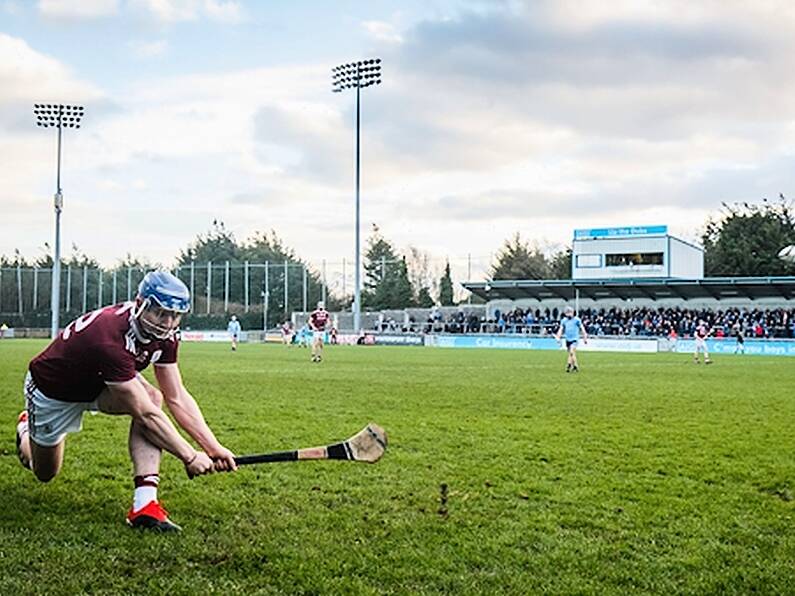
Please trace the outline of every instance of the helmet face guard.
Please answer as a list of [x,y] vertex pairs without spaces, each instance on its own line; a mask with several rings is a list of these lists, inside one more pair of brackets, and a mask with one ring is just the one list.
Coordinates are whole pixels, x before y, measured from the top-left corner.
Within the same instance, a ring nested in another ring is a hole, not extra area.
[[170,339],[178,331],[181,318],[183,313],[164,308],[151,299],[144,299],[134,313],[143,334],[156,339],[163,340]]
[[137,320],[141,330],[145,335],[162,340],[171,338],[178,330],[182,314],[190,310],[190,293],[184,283],[173,275],[165,271],[153,271],[146,275],[139,286],[138,293],[139,305],[133,310],[133,317]]

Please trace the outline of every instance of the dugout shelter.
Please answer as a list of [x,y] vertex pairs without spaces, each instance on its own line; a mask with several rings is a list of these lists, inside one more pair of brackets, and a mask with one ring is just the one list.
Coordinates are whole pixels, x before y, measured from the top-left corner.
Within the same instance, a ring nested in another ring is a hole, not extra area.
[[691,279],[647,278],[623,279],[522,280],[496,280],[485,282],[466,282],[462,285],[469,291],[488,302],[502,300],[554,305],[579,302],[584,306],[614,304],[626,307],[628,303],[665,305],[674,304],[684,306],[720,308],[729,306],[752,307],[792,306],[795,301],[795,276],[782,277],[722,277]]

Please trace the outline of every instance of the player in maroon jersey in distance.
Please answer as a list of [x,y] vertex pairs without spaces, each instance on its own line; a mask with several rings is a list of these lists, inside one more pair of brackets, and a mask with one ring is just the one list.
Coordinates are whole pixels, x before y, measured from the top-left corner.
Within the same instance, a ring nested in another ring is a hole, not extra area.
[[282,343],[285,345],[291,345],[293,337],[293,332],[292,325],[290,321],[285,321],[281,327],[281,331]]
[[[207,424],[196,401],[184,386],[177,362],[179,342],[176,335],[182,314],[190,309],[189,291],[179,279],[165,271],[149,272],[140,284],[136,300],[99,309],[84,315],[69,324],[30,364],[25,383],[26,408],[19,417],[17,428],[18,459],[43,483],[51,480],[61,471],[67,434],[80,431],[84,411],[97,411],[113,415],[126,415],[132,417],[128,445],[133,467],[135,489],[132,507],[127,516],[128,525],[163,531],[179,530],[157,500],[161,454],[164,449],[182,461],[189,477],[236,468],[234,454],[219,442]],[[198,451],[184,438],[161,408],[164,402],[177,423],[199,446]],[[152,363],[158,387],[153,386],[139,373]]]
[[699,353],[703,353],[703,358],[704,364],[711,364],[712,362],[708,353],[706,341],[712,331],[711,330],[703,319],[699,319],[698,323],[695,329],[694,334],[695,345],[694,352],[694,362],[699,365]]
[[312,345],[312,354],[311,358],[312,362],[320,362],[322,358],[324,339],[326,327],[330,325],[331,321],[330,313],[325,308],[324,302],[321,301],[317,303],[317,309],[311,313],[308,320],[308,324],[313,334]]

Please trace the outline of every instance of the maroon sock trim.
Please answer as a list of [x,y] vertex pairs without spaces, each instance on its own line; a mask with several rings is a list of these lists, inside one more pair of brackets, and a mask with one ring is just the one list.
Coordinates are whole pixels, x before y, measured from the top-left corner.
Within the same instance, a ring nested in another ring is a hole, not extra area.
[[159,475],[150,475],[142,476],[134,476],[134,484],[135,488],[144,487],[142,486],[158,487],[159,479]]

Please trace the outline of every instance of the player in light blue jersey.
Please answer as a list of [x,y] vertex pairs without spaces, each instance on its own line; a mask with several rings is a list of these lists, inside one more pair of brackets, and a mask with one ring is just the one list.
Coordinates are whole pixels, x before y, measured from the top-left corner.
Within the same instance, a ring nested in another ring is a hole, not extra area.
[[301,347],[309,347],[312,337],[312,333],[307,322],[299,330],[297,333],[296,343]]
[[564,310],[564,317],[561,319],[560,326],[556,334],[556,340],[559,341],[563,335],[568,353],[566,371],[567,373],[572,371],[577,372],[579,371],[576,355],[576,348],[582,332],[583,342],[587,343],[588,336],[584,326],[579,317],[575,316],[574,311],[569,305]]
[[228,324],[227,331],[230,337],[231,341],[231,347],[232,351],[236,351],[240,333],[241,333],[241,324],[237,319],[236,315],[232,315],[230,320]]

